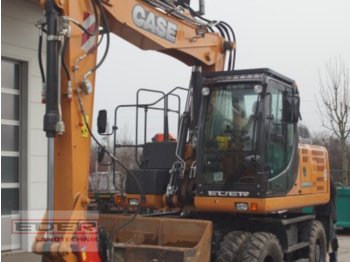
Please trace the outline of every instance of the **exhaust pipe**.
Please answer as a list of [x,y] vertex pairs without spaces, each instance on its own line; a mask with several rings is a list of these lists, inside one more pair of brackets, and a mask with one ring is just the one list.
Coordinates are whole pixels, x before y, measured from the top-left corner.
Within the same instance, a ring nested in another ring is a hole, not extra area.
[[199,15],[201,15],[201,16],[205,15],[205,0],[199,0]]

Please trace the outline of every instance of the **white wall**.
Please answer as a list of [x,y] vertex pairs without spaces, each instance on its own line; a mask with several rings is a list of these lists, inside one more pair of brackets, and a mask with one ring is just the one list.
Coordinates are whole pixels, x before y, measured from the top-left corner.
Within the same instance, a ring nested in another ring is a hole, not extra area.
[[[41,78],[37,59],[38,31],[34,25],[35,18],[41,16],[41,10],[38,4],[32,1],[20,0],[2,0],[1,17],[1,52],[2,57],[11,58],[28,63],[28,90],[23,90],[22,105],[26,106],[23,111],[27,114],[27,126],[24,131],[26,132],[24,142],[24,147],[27,154],[23,154],[22,157],[27,157],[26,166],[22,166],[24,178],[21,187],[23,191],[21,207],[29,210],[42,209],[46,209],[46,191],[47,141],[43,129],[43,116],[45,111],[45,107],[41,102]],[[22,237],[22,249],[30,248],[31,244],[31,240],[26,237]]]

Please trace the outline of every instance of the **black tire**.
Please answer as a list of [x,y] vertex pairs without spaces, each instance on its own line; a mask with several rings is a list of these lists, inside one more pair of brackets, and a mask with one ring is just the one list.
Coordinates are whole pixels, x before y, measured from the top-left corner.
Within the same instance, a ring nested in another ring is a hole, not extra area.
[[327,252],[326,236],[324,228],[321,222],[317,221],[313,221],[313,222],[310,234],[309,243],[309,261],[312,262],[326,262]]
[[281,247],[277,237],[273,234],[265,232],[256,232],[249,237],[241,247],[238,257],[238,262],[283,262],[283,255]]
[[223,240],[220,244],[220,245],[219,249],[217,253],[216,262],[238,262],[237,258],[241,245],[248,239],[251,234],[251,233],[243,231],[232,231],[225,235],[225,236]]

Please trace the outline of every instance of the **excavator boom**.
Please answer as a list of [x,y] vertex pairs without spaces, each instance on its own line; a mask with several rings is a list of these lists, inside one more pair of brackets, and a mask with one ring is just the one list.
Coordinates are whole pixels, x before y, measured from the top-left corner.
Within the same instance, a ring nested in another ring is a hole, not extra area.
[[[215,71],[224,69],[226,53],[234,48],[234,43],[217,33],[212,32],[208,23],[193,16],[194,12],[190,9],[171,1],[113,0],[106,1],[98,0],[41,0],[40,4],[45,11],[45,17],[38,25],[42,33],[47,33],[47,47],[46,78],[43,74],[43,101],[46,101],[46,111],[44,119],[44,129],[48,138],[48,212],[46,218],[49,222],[55,220],[58,211],[67,211],[71,212],[69,219],[74,220],[85,219],[85,211],[89,202],[88,193],[88,182],[93,104],[95,88],[95,73],[106,58],[110,44],[110,33],[113,33],[144,50],[153,50],[167,54],[181,61],[190,66],[202,66],[203,71]],[[55,249],[51,246],[60,246],[64,251],[60,252],[54,251],[55,255],[60,257],[64,252],[66,261],[75,261],[76,257],[69,247],[72,243],[68,242],[63,244],[51,243],[45,251]],[[97,50],[101,43],[101,38],[105,38],[105,49],[100,61],[97,61]],[[39,253],[44,253],[44,244],[37,242],[34,246],[34,250]],[[73,232],[66,232],[63,239],[68,239],[73,236]]]
[[[92,120],[93,97],[95,82],[95,72],[99,65],[96,58],[96,49],[100,24],[104,25],[102,32],[108,43],[109,33],[113,32],[144,50],[154,50],[169,54],[189,65],[203,65],[205,70],[216,70],[223,69],[225,56],[225,40],[219,34],[207,32],[207,29],[188,14],[180,14],[190,21],[184,20],[172,14],[141,1],[130,0],[126,1],[45,1],[46,7],[51,6],[51,11],[46,10],[47,16],[54,13],[56,26],[62,28],[56,29],[57,37],[56,41],[48,40],[48,48],[61,37],[62,42],[47,50],[47,74],[54,74],[54,77],[47,77],[46,87],[47,113],[46,122],[52,119],[59,119],[56,123],[44,125],[49,137],[55,137],[55,182],[55,201],[54,210],[69,210],[73,207],[77,194],[86,195],[89,164],[90,135],[88,130]],[[57,75],[58,65],[62,61],[66,70],[61,70]],[[64,125],[64,129],[57,131],[57,122]],[[59,46],[65,46],[61,53],[58,52]],[[53,18],[46,18],[48,23]]]

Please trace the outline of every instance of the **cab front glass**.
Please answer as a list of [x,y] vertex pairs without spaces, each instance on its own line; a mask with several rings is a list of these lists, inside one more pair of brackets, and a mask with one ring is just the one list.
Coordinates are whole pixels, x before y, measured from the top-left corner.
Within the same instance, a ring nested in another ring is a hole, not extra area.
[[255,90],[256,84],[252,83],[240,84],[236,83],[211,88],[205,113],[203,140],[203,155],[201,156],[203,171],[201,181],[204,184],[216,185],[223,190],[229,190],[237,182],[247,181],[251,178],[255,176],[259,157],[257,140],[260,131],[258,127],[259,115],[262,109],[262,105],[260,101],[260,96]]

